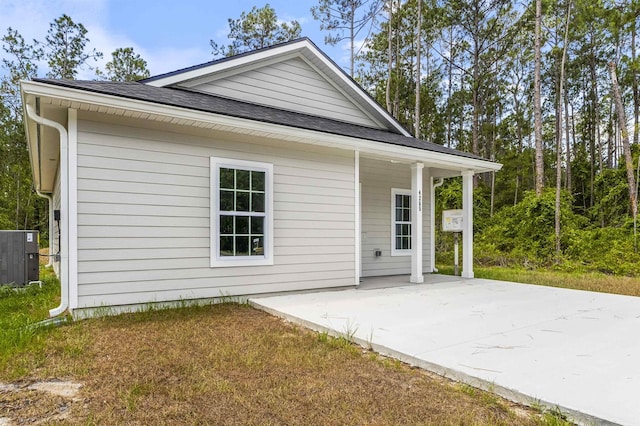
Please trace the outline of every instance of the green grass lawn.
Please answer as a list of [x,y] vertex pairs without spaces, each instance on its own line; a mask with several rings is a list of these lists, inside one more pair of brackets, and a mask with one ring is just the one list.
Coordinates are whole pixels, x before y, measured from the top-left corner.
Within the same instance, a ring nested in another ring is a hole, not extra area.
[[[640,278],[634,277],[624,277],[592,272],[588,273],[564,272],[543,269],[535,270],[500,267],[474,267],[475,278],[483,278],[514,282],[591,291],[634,296],[640,296]],[[438,265],[439,273],[453,275],[453,266]]]
[[[0,385],[12,383],[13,390],[0,387],[0,416],[19,423],[25,419],[42,423],[89,424],[381,424],[569,425],[558,413],[519,406],[494,395],[441,377],[382,356],[355,345],[343,338],[334,338],[298,327],[245,305],[224,304],[146,312],[73,322],[57,328],[35,328],[28,325],[45,319],[50,308],[57,306],[59,290],[57,280],[47,271],[43,271],[44,285],[19,291],[3,287],[0,294]],[[61,380],[81,385],[80,395],[67,398],[29,389],[29,385],[38,382]]]
[[35,350],[43,344],[47,334],[45,330],[32,325],[49,317],[48,310],[59,305],[59,283],[52,270],[41,268],[41,279],[43,283],[42,287],[35,285],[15,289],[6,285],[0,286],[0,368],[12,359],[17,352],[29,349]]

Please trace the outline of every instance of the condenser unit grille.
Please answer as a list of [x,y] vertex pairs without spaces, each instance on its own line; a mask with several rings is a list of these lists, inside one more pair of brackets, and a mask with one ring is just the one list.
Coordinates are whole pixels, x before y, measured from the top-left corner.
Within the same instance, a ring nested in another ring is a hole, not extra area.
[[7,284],[22,286],[30,282],[39,280],[39,235],[38,231],[29,230],[27,231],[0,231],[0,285]]

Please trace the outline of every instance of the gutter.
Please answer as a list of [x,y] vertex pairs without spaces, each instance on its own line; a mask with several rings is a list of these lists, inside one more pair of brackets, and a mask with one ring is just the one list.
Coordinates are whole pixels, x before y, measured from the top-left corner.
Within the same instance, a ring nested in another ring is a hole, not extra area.
[[[67,168],[68,146],[68,134],[66,129],[60,124],[54,121],[46,119],[37,115],[32,105],[35,99],[33,96],[29,96],[24,104],[27,115],[32,120],[41,125],[53,128],[58,131],[60,138],[60,151],[61,187],[64,188],[67,186],[68,177],[66,172],[64,172]],[[61,287],[61,300],[59,306],[49,310],[49,315],[52,317],[58,316],[67,310],[69,306],[69,272],[68,263],[69,259],[68,254],[69,250],[68,237],[65,238],[63,233],[62,243],[63,247],[59,248],[62,254],[60,279]],[[63,208],[68,206],[68,191],[62,190],[62,203]],[[64,223],[65,233],[69,233],[68,207]],[[51,228],[53,214],[52,205],[52,200],[50,196],[50,230]],[[38,195],[42,195],[38,191]]]
[[48,201],[49,219],[48,221],[49,229],[48,233],[49,237],[49,250],[48,263],[44,266],[48,268],[53,265],[53,257],[51,252],[53,232],[54,212],[53,197],[49,194],[41,193],[39,189],[35,188],[36,194],[41,197],[46,199]]

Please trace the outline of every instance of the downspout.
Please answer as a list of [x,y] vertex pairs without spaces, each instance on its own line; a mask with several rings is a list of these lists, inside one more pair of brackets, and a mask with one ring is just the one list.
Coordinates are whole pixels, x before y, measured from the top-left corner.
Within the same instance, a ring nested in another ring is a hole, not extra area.
[[431,196],[431,219],[432,223],[431,230],[431,242],[430,240],[431,248],[431,253],[432,269],[435,273],[439,272],[435,265],[435,192],[436,188],[442,186],[444,182],[444,178],[439,178],[437,182],[433,183],[432,187]]
[[48,233],[49,237],[49,250],[48,263],[44,266],[48,268],[53,265],[53,256],[51,252],[52,245],[53,231],[54,214],[53,197],[50,195],[41,193],[37,188],[35,188],[36,194],[41,197],[47,199],[48,203],[49,211],[49,221],[48,219],[49,229]]
[[[46,119],[37,115],[31,104],[33,97],[30,97],[25,104],[25,109],[29,118],[41,125],[53,128],[58,131],[60,138],[60,148],[61,174],[62,194],[63,198],[62,203],[62,207],[67,210],[64,215],[68,217],[68,189],[64,189],[68,182],[67,175],[68,171],[66,171],[67,166],[68,134],[65,128],[60,124],[54,121]],[[61,292],[61,300],[59,306],[50,310],[48,314],[52,317],[58,316],[66,311],[69,305],[69,284],[68,265],[64,264],[69,261],[68,254],[68,238],[63,238],[63,247],[59,248],[60,252],[62,253],[60,273]],[[64,220],[65,232],[69,233],[68,224],[68,220]],[[50,209],[50,221],[53,212]]]

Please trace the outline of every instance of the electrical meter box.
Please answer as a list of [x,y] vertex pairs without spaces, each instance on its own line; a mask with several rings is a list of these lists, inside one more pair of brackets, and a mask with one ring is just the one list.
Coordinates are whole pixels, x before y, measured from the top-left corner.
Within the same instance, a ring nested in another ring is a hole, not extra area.
[[2,230],[0,233],[0,285],[7,284],[22,286],[30,282],[39,280],[39,232],[31,230],[8,231]]

